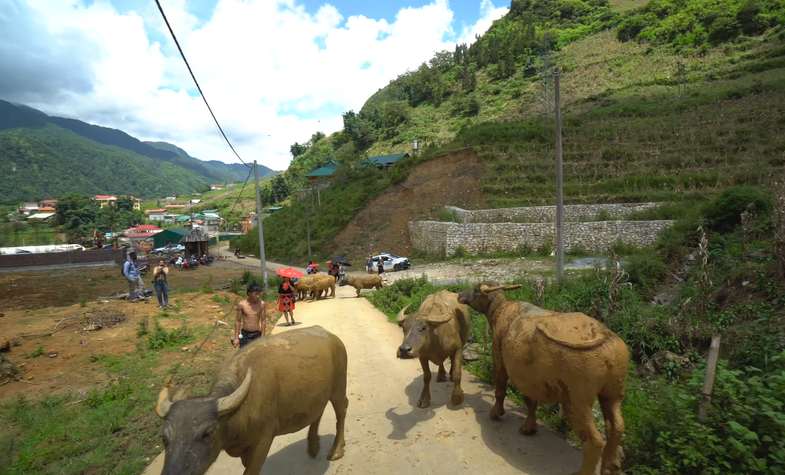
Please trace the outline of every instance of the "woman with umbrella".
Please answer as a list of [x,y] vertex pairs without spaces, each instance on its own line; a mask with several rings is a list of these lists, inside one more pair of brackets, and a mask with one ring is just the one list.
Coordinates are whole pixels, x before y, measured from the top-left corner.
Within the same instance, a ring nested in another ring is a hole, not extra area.
[[289,326],[293,325],[296,323],[294,319],[293,312],[295,308],[295,291],[294,286],[291,282],[290,278],[298,278],[303,276],[302,273],[292,268],[283,268],[276,271],[277,275],[281,276],[283,280],[278,289],[278,309],[284,316]]

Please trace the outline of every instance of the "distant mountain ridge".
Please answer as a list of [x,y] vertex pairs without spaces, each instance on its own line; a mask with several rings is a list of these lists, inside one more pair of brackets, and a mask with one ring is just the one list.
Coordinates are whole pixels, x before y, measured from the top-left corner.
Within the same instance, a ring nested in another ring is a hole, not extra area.
[[[209,184],[242,181],[248,174],[248,168],[241,164],[228,164],[215,160],[205,161],[194,158],[181,148],[165,142],[143,142],[120,130],[94,125],[74,119],[50,116],[33,108],[0,100],[0,168],[4,177],[11,178],[0,183],[0,201],[7,202],[55,196],[70,192],[93,193],[129,193],[141,196],[158,196],[175,193],[190,193],[207,189]],[[265,176],[277,173],[261,165],[261,175]],[[66,176],[53,176],[47,172],[58,170]]]

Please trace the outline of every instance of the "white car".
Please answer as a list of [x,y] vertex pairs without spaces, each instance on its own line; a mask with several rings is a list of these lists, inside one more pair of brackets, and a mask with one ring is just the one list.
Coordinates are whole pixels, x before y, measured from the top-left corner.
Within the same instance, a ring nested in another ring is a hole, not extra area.
[[409,269],[411,265],[408,259],[409,258],[398,256],[387,252],[371,257],[372,268],[366,269],[369,273],[374,273],[378,272],[378,264],[381,259],[383,267],[385,272]]

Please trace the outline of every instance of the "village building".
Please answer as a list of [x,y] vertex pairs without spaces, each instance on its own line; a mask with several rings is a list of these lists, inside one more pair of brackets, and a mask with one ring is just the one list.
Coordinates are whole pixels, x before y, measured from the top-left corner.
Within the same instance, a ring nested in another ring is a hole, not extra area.
[[170,245],[180,244],[184,237],[190,234],[190,230],[185,228],[168,228],[154,235],[153,240],[153,244],[154,248],[158,248]]
[[388,168],[394,165],[400,161],[405,159],[411,156],[407,153],[398,153],[394,154],[382,155],[370,157],[365,161],[366,164],[374,166],[378,168],[383,169]]
[[168,196],[163,199],[166,201],[176,201],[176,196]]
[[223,190],[225,188],[224,185],[220,184],[211,184],[209,188],[213,191],[219,190]]
[[153,225],[140,225],[128,229],[123,232],[123,237],[122,241],[129,244],[133,248],[140,252],[149,252],[153,247],[153,239],[155,235],[163,231],[160,227]]
[[326,165],[316,168],[309,172],[306,176],[310,184],[314,185],[324,183],[334,176],[337,170],[337,165],[333,162],[328,162]]
[[18,212],[23,215],[28,216],[37,212],[39,208],[39,204],[35,202],[24,202],[18,207]]
[[155,209],[149,209],[145,211],[148,221],[161,222],[165,221],[165,218],[167,214],[167,210],[163,208],[159,208]]
[[47,208],[52,211],[42,211],[40,208],[38,212],[29,215],[27,218],[28,221],[33,222],[49,222],[53,219],[56,214],[52,208]]
[[104,208],[108,206],[114,206],[116,203],[118,198],[114,195],[95,195],[94,200],[96,201],[100,208]]
[[188,207],[184,204],[166,204],[164,208],[168,211],[173,211],[184,210]]
[[38,202],[39,207],[44,208],[56,208],[58,201],[57,199],[45,199]]

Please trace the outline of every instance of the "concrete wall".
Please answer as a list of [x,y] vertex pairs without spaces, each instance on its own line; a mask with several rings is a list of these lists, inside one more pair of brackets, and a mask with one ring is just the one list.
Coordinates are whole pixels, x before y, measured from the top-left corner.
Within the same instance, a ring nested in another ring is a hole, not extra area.
[[[431,221],[416,221],[409,223],[410,237],[414,249],[425,253],[452,256],[459,247],[471,254],[487,254],[501,252],[518,252],[525,246],[535,250],[545,245],[553,246],[555,239],[555,228],[553,223],[450,223]],[[608,250],[617,242],[637,246],[647,246],[653,244],[661,231],[672,226],[673,221],[596,221],[592,222],[565,222],[565,248],[567,252],[577,249],[600,253]]]
[[4,255],[0,256],[0,268],[9,268],[35,266],[64,265],[73,264],[114,262],[119,263],[123,262],[124,256],[124,251],[120,249],[116,250],[108,249],[100,250],[26,254]]
[[[454,214],[461,223],[551,223],[555,221],[555,206],[545,206],[472,210],[467,210],[447,205],[446,209]],[[618,203],[611,204],[565,205],[564,210],[566,222],[593,221],[601,214],[607,219],[622,219],[636,212],[655,208],[659,203]]]

